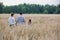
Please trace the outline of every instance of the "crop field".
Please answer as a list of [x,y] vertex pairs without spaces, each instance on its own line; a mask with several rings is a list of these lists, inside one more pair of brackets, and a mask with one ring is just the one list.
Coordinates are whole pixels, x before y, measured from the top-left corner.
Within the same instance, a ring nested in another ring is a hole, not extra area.
[[[26,24],[25,22],[22,26],[22,24],[20,25],[15,26],[17,25],[13,26],[15,27],[10,27],[8,23],[8,19],[10,16],[10,14],[0,14],[0,40],[60,40],[60,14],[23,14],[23,15],[25,18]],[[28,25],[28,20],[31,19],[32,21],[31,25]],[[18,18],[19,14],[16,14],[14,16],[16,20]]]

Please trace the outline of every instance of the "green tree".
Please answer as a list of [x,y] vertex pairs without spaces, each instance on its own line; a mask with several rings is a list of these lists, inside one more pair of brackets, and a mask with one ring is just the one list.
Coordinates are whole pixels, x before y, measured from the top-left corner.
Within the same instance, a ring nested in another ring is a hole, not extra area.
[[43,13],[48,14],[48,11],[46,10],[45,9]]
[[0,13],[4,12],[3,11],[3,3],[0,3]]
[[56,13],[59,14],[60,12],[60,4],[57,5]]
[[[25,2],[24,4],[14,5],[13,6],[3,6],[3,11],[4,13],[10,13],[13,12],[13,13],[20,13],[20,12],[23,12],[23,13],[33,13],[34,14],[34,13],[37,13],[38,14],[38,13],[41,13],[42,14],[42,13],[45,13],[45,14],[48,13],[48,14],[53,14],[53,13],[60,13],[60,4],[56,6],[55,5],[48,5],[47,3],[46,5],[37,5],[37,4],[26,4]],[[1,8],[2,8],[0,5],[0,8],[2,10]],[[2,11],[1,12],[2,12]]]

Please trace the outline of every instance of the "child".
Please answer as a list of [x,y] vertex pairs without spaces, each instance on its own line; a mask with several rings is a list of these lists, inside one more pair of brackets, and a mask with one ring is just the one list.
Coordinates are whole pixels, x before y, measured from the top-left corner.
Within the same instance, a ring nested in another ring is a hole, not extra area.
[[30,26],[31,22],[31,19],[29,19],[28,23]]
[[14,14],[11,14],[11,18],[10,16],[8,19],[9,26],[14,26],[15,22]]

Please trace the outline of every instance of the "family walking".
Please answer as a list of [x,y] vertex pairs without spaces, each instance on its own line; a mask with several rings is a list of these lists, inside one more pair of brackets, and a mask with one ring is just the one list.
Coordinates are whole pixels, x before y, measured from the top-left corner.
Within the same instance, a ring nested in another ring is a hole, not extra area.
[[[25,19],[22,13],[20,13],[18,18],[15,20],[14,15],[15,14],[11,14],[11,15],[8,19],[9,26],[13,26],[16,25],[17,26],[19,24],[24,24],[25,23]],[[31,19],[29,19],[28,24],[31,24]]]

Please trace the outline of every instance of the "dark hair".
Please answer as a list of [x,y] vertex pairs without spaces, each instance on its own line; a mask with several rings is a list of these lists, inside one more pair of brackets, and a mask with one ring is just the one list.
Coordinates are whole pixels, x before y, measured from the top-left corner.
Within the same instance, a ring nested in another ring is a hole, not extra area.
[[11,14],[11,16],[14,16],[14,14]]
[[22,13],[19,14],[22,15]]
[[29,19],[28,24],[31,24],[31,19]]
[[31,22],[31,19],[29,19],[29,22]]

